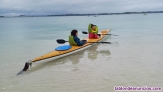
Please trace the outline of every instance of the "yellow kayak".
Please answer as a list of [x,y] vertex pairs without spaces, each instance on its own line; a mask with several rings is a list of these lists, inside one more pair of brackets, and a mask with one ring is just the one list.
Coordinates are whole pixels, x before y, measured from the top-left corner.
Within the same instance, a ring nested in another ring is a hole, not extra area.
[[98,44],[96,43],[90,43],[93,42],[100,42],[104,40],[108,35],[101,35],[104,34],[108,34],[110,31],[110,29],[106,30],[103,30],[99,33],[101,34],[100,38],[96,39],[88,39],[88,38],[84,40],[87,40],[87,43],[82,46],[72,46],[69,50],[59,51],[54,50],[54,51],[48,53],[41,56],[37,57],[32,60],[31,59],[28,63],[27,61],[26,63],[23,70],[20,72],[17,74],[17,75],[23,72],[22,71],[23,71],[26,71],[28,68],[32,63],[32,62],[36,62],[37,61],[50,59],[53,60],[66,56],[67,56],[80,51],[88,48],[92,46],[93,45]]
[[[94,43],[87,43],[82,46],[72,46],[72,48],[68,50],[62,51],[53,51],[51,52],[38,57],[30,61],[33,62],[34,62],[46,59],[50,58],[54,58],[55,59],[63,57],[74,53],[82,50],[88,48],[92,46],[92,45],[89,44],[96,44]],[[103,40],[107,35],[101,35],[99,39],[85,39],[89,42],[99,42]],[[101,31],[100,35],[101,34],[108,34],[110,30],[105,30]]]

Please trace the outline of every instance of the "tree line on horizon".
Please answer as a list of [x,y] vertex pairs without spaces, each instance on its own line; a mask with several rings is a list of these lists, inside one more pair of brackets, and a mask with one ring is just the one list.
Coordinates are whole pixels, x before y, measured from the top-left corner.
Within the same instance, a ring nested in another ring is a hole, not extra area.
[[[103,15],[114,15],[127,14],[141,14],[154,13],[163,13],[163,11],[144,11],[140,12],[130,12],[116,13],[99,13],[85,14],[62,14],[48,15],[24,15],[14,16],[17,17],[44,17],[57,16],[90,16]],[[4,17],[6,16],[1,16],[0,14],[0,17]]]

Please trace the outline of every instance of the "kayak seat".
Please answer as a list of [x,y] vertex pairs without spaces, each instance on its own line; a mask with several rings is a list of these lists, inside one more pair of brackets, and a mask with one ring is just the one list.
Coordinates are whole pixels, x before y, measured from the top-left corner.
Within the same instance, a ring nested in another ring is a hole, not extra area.
[[72,46],[78,46],[76,42],[74,40],[73,36],[70,35],[69,38],[69,44]]

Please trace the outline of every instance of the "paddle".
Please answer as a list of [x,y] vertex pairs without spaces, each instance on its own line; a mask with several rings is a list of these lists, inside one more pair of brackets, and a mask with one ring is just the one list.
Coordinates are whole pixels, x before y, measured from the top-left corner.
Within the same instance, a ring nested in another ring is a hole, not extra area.
[[[96,34],[99,35],[114,35],[112,34]],[[88,32],[82,31],[83,34],[88,34]],[[117,36],[119,35],[115,35],[113,36]]]
[[[68,41],[66,41],[63,39],[57,39],[56,41],[58,42],[56,43],[63,44],[66,42],[70,42]],[[86,42],[89,43],[100,43],[111,44],[111,42]]]

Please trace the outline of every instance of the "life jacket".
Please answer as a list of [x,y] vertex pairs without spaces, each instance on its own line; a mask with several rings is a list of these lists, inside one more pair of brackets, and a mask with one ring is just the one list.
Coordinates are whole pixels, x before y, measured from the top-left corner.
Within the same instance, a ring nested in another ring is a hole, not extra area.
[[98,32],[98,28],[99,27],[95,26],[95,30],[92,30],[91,26],[91,22],[88,26],[88,32],[91,33],[97,34]]
[[76,42],[74,40],[73,36],[70,35],[69,38],[69,44],[72,46],[78,46]]

